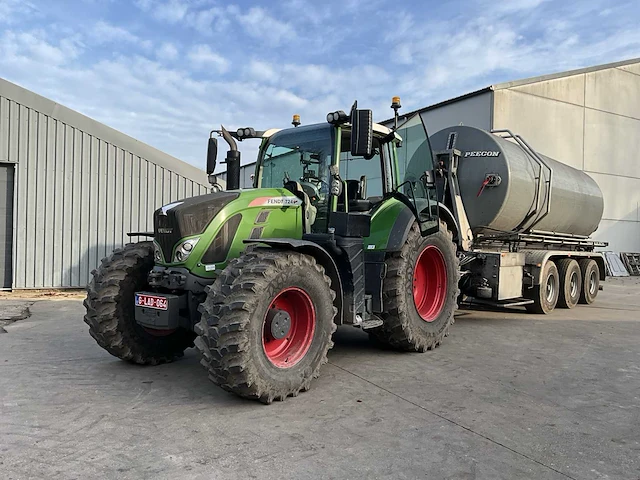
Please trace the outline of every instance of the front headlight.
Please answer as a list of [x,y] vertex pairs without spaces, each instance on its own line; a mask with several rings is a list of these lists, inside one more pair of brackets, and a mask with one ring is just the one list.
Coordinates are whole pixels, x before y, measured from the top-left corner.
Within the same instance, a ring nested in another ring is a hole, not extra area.
[[180,243],[176,250],[174,256],[174,263],[182,263],[186,261],[189,257],[195,246],[198,242],[200,238],[193,238]]
[[164,259],[162,251],[159,245],[154,241],[153,243],[154,249],[154,259],[155,263],[160,263],[160,264],[164,263]]

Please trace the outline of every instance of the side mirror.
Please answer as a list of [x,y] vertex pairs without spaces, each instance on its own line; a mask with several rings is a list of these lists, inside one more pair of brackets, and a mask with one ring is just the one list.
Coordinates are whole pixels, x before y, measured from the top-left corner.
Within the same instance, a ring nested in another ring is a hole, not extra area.
[[209,138],[207,153],[207,174],[211,175],[214,171],[216,166],[217,156],[217,138],[213,137]]
[[368,157],[372,155],[373,131],[373,115],[372,110],[361,110],[354,108],[351,112],[351,142],[350,147],[352,156],[357,156]]

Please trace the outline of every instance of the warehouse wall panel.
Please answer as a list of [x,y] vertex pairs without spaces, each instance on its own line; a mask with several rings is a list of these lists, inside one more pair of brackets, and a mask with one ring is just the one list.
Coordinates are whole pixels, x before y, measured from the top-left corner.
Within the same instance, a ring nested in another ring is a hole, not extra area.
[[618,175],[624,177],[640,178],[640,162],[637,152],[640,152],[640,120],[597,110],[587,109],[585,113],[584,152],[584,169],[588,171]]
[[83,287],[88,283],[91,271],[114,249],[129,241],[127,231],[152,231],[152,214],[159,206],[188,196],[204,194],[209,191],[206,174],[197,169],[82,115],[0,79],[0,161],[17,164],[15,171],[13,254],[13,288],[46,288]]
[[633,118],[640,119],[640,75],[636,74],[616,68],[611,68],[586,74],[585,104],[587,108],[591,108],[620,115]]
[[572,76],[536,82],[515,87],[511,90],[520,92],[569,103],[580,106],[584,106],[585,102],[585,74]]
[[508,90],[499,90],[494,93],[494,129],[509,129],[513,132],[520,135],[535,149],[539,152],[578,169],[583,169],[583,142],[584,108],[579,106],[516,91]]

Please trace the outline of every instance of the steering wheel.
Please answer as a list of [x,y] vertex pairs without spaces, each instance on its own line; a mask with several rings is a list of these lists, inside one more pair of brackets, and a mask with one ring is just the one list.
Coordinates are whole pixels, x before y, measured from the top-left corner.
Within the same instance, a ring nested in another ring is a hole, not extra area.
[[322,195],[318,186],[310,182],[304,181],[299,181],[300,185],[309,198],[312,204],[316,204]]

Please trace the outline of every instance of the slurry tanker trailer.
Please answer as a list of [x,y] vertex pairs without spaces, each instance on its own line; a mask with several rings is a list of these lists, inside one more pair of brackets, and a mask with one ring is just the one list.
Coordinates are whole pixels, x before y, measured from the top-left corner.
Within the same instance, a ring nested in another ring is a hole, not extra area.
[[432,181],[437,183],[440,216],[453,232],[461,262],[461,300],[469,303],[511,306],[520,305],[535,313],[550,313],[555,307],[572,308],[579,303],[590,304],[595,300],[605,275],[604,257],[594,249],[608,245],[588,238],[597,228],[602,216],[604,206],[602,193],[595,181],[585,173],[536,152],[522,137],[507,130],[486,131],[468,126],[456,126],[443,129],[430,137],[436,168]]

